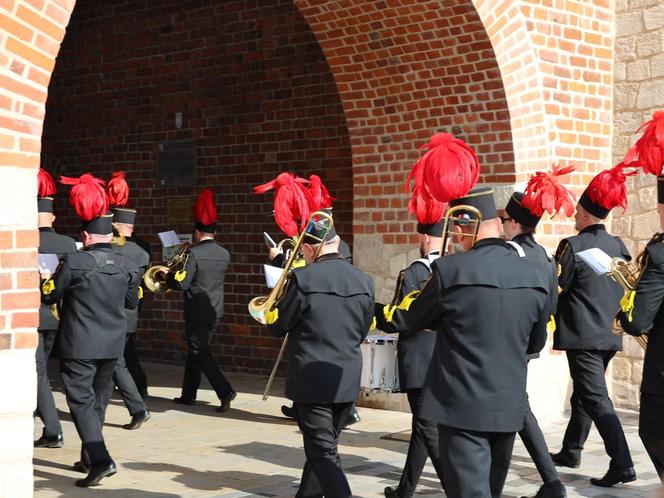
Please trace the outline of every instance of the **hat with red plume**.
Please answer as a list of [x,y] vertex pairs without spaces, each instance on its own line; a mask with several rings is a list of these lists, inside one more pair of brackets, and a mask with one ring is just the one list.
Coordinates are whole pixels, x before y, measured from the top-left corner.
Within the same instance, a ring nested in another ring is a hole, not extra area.
[[626,181],[627,177],[636,174],[637,170],[625,172],[626,167],[635,167],[631,164],[620,163],[612,168],[601,172],[594,177],[579,199],[579,204],[589,213],[594,216],[601,219],[606,218],[611,210],[616,207],[622,207],[625,211],[627,208],[627,192]]
[[107,184],[107,194],[113,215],[113,222],[133,225],[135,224],[136,210],[131,208],[126,207],[129,197],[129,187],[126,181],[124,170],[123,171],[113,172],[112,177]]
[[574,172],[574,166],[562,167],[553,164],[552,172],[537,172],[530,178],[524,193],[514,192],[507,204],[505,211],[510,217],[523,226],[533,228],[537,225],[545,211],[551,216],[555,216],[558,212],[563,212],[567,216],[572,216],[575,206],[575,195],[559,182],[559,177]]
[[[422,176],[422,167],[411,173],[415,178],[415,183],[413,187],[412,196],[408,204],[409,213],[415,214],[418,222],[416,232],[438,237],[442,236],[443,224],[442,218],[446,208],[445,204],[433,198],[418,176]],[[409,189],[411,175],[410,174],[405,188]]]
[[313,174],[309,176],[309,191],[311,195],[312,201],[311,209],[314,211],[325,208],[332,208],[332,203],[334,199],[330,194],[328,190],[322,182],[322,179],[317,175]]
[[37,200],[38,208],[38,212],[43,213],[53,213],[53,206],[54,196],[56,193],[56,184],[51,175],[44,169],[40,168],[38,174],[38,196]]
[[298,177],[291,173],[281,173],[273,180],[264,184],[254,187],[254,193],[261,194],[273,189],[275,190],[274,206],[274,214],[276,223],[285,234],[290,237],[294,237],[305,228],[306,224],[310,217],[314,203],[311,193],[306,186],[307,180]]
[[658,204],[664,204],[664,176],[662,176],[662,172],[664,165],[664,111],[658,111],[653,114],[652,119],[639,127],[637,133],[643,130],[641,138],[628,151],[622,163],[628,164],[636,161],[639,166],[643,168],[644,172],[658,176]]
[[478,181],[480,169],[477,155],[463,140],[459,139],[448,133],[436,133],[428,143],[419,148],[428,150],[417,162],[409,174],[407,181],[409,183],[411,178],[415,178],[415,187],[421,192],[421,188],[426,188],[431,197],[442,203],[446,203],[465,196]]
[[112,233],[112,214],[108,212],[109,204],[107,195],[103,187],[104,181],[95,177],[89,173],[87,173],[78,178],[74,178],[61,176],[59,182],[65,185],[73,185],[69,197],[69,202],[76,212],[79,217],[82,221],[82,229],[93,234],[104,235],[108,235]]
[[193,211],[195,222],[195,228],[201,232],[212,233],[216,232],[216,224],[218,220],[218,213],[214,201],[212,192],[209,188],[205,188],[201,192],[194,206]]

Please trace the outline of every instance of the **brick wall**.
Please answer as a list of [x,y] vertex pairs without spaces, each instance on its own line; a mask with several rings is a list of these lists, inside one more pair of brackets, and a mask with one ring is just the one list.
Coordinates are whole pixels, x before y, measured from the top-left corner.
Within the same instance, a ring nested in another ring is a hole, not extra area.
[[28,2],[8,0],[0,2],[0,155],[0,298],[0,379],[0,420],[0,497],[32,497],[32,462],[33,412],[36,402],[36,377],[34,359],[37,336],[39,294],[36,268],[38,239],[36,210],[37,174],[44,107],[50,77],[74,1],[33,0]]
[[[654,111],[664,109],[664,8],[664,4],[656,0],[618,0],[616,7],[615,100],[614,105],[615,128],[613,134],[613,163],[621,161],[625,153],[638,137],[633,134],[642,123],[650,119]],[[622,236],[633,255],[640,251],[655,232],[661,232],[657,210],[656,180],[654,176],[641,174],[630,181],[628,212],[619,216],[614,215],[613,226],[614,232]],[[643,365],[643,353],[632,338],[626,337],[623,342],[624,350],[614,361],[614,387],[616,398],[620,404],[634,408],[638,407],[639,388]]]

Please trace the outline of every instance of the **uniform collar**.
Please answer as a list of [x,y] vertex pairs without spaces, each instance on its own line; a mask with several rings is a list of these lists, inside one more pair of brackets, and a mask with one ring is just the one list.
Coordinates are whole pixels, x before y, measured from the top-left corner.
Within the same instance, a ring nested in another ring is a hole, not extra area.
[[333,252],[335,253],[330,253],[324,254],[316,258],[315,262],[323,261],[327,260],[336,259],[341,259],[341,256],[339,252]]
[[55,232],[54,228],[50,227],[39,227],[39,232]]
[[206,243],[214,243],[215,241],[215,239],[205,239],[196,243],[197,246]]
[[513,237],[512,241],[518,243],[522,241],[530,241],[535,242],[534,237],[532,233],[522,233]]
[[504,240],[497,237],[488,238],[482,239],[476,242],[473,246],[471,250],[485,246],[492,245],[499,245],[507,248],[507,244]]
[[85,247],[83,250],[85,251],[94,250],[112,250],[112,246],[111,243],[96,243]]
[[605,225],[603,224],[594,224],[585,228],[578,233],[590,232],[605,231],[606,231]]

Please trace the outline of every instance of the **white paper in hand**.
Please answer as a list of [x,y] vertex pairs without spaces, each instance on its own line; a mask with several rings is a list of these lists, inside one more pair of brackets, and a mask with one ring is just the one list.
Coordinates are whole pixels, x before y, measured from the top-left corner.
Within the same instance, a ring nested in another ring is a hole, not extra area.
[[179,245],[181,243],[175,231],[171,229],[171,231],[162,232],[158,233],[161,242],[163,247],[170,247]]
[[578,258],[590,266],[593,271],[598,275],[604,275],[610,272],[611,268],[611,257],[599,248],[591,248],[575,254]]
[[264,263],[264,269],[267,287],[270,288],[274,288],[276,284],[281,276],[284,270],[281,268],[265,264]]
[[39,255],[38,270],[40,274],[45,274],[47,273],[54,274],[59,262],[58,258],[56,254],[40,253]]

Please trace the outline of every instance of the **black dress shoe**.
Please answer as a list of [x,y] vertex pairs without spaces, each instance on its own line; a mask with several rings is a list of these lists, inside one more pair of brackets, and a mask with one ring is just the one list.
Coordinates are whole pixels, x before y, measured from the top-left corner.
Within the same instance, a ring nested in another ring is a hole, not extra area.
[[292,406],[282,405],[281,407],[281,411],[284,416],[290,418],[296,418],[294,409]]
[[189,406],[195,405],[196,400],[193,398],[177,397],[172,400],[177,404],[186,405],[191,405]]
[[138,391],[141,397],[144,398],[148,396],[148,389],[146,388],[139,388]]
[[593,485],[604,487],[611,487],[620,483],[627,483],[636,480],[636,475],[633,467],[621,470],[614,470],[610,468],[607,472],[601,479],[591,478],[590,480]]
[[556,454],[552,453],[549,453],[555,465],[558,466],[573,468],[578,468],[580,465],[580,458],[574,458],[568,453],[564,451],[566,450],[562,450]]
[[61,448],[63,445],[63,437],[62,433],[58,434],[54,436],[49,436],[44,432],[40,438],[34,442],[34,448]]
[[89,467],[84,463],[80,461],[76,461],[72,466],[73,471],[82,473],[87,474],[89,471]]
[[349,415],[345,422],[344,427],[344,428],[348,428],[348,427],[361,421],[361,419],[358,412],[354,407],[352,411]]
[[151,418],[151,413],[147,409],[132,416],[131,423],[123,425],[123,429],[130,430],[134,430],[139,428],[143,423]]
[[229,410],[231,405],[231,401],[232,401],[236,398],[237,394],[238,393],[234,391],[230,391],[222,397],[220,406],[216,408],[217,413],[218,412],[225,412]]
[[384,488],[384,494],[386,498],[410,498],[414,495],[411,493],[407,493],[400,491],[398,486],[389,486]]
[[[556,480],[545,482],[540,488],[536,494],[531,498],[566,498],[566,491],[564,486],[560,480],[556,478]],[[524,496],[520,498],[530,498]]]
[[113,461],[105,464],[97,465],[90,467],[88,474],[84,479],[77,480],[74,484],[78,487],[88,487],[97,485],[103,478],[113,476],[117,471],[116,467]]

